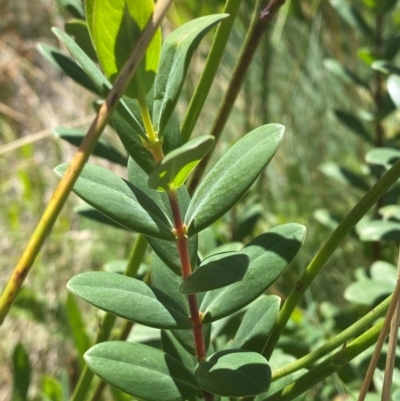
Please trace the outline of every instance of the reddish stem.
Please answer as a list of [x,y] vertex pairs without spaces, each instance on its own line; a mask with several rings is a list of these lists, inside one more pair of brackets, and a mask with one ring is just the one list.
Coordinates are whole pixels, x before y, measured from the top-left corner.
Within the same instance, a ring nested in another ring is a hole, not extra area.
[[[175,226],[175,234],[177,238],[177,247],[181,262],[182,270],[182,275],[184,279],[193,272],[192,271],[188,247],[188,241],[186,233],[186,227],[183,222],[178,201],[176,190],[170,190],[168,193]],[[188,294],[188,301],[190,310],[190,314],[193,325],[193,332],[198,362],[206,360],[206,350],[201,320],[196,294]]]

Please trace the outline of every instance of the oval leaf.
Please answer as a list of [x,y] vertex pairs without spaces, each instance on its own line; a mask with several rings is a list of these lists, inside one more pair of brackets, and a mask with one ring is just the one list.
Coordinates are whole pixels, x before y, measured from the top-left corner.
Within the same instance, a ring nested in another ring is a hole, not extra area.
[[400,76],[394,75],[390,75],[387,81],[387,89],[391,98],[393,102],[396,106],[398,108],[400,108]]
[[161,136],[166,125],[177,103],[189,65],[191,57],[201,40],[210,29],[220,21],[228,16],[228,14],[217,14],[198,18],[191,21],[181,26],[168,36],[162,47],[159,70],[155,80],[154,92],[155,96],[153,119],[156,131]]
[[155,288],[149,286],[142,281],[115,273],[103,272],[88,272],[74,276],[67,284],[67,288],[75,295],[98,308],[127,319],[150,327],[166,329],[190,329],[192,325],[185,311],[173,300],[163,292]]
[[278,124],[269,124],[261,127],[251,132],[237,142],[214,166],[201,183],[193,197],[185,217],[185,223],[188,228],[188,235],[190,236],[204,229],[209,226],[231,208],[244,194],[250,187],[274,155],[283,137],[284,127]]
[[352,303],[369,306],[373,304],[379,299],[385,296],[389,295],[394,292],[395,284],[390,280],[364,280],[353,283],[347,287],[344,293],[344,298],[348,301]]
[[381,148],[376,148],[372,149],[367,153],[366,158],[366,162],[371,164],[383,166],[389,169],[400,157],[400,151],[396,149],[380,147]]
[[356,134],[370,143],[374,143],[374,142],[369,132],[364,126],[363,124],[358,118],[351,114],[347,112],[340,110],[335,110],[335,114],[336,116],[340,121],[342,123],[346,126]]
[[214,255],[204,260],[196,270],[183,281],[180,287],[180,291],[185,294],[203,292],[227,286],[228,285],[242,280],[247,270],[249,263],[249,259],[246,254],[237,252],[227,252],[220,254]]
[[[118,176],[107,170],[93,165],[87,164],[75,184],[73,190],[76,193],[89,204],[97,209],[111,219],[125,227],[143,234],[171,241],[175,241],[175,237],[172,231],[172,224],[164,212],[158,207],[156,203],[137,187]],[[67,164],[62,164],[54,170],[61,177],[66,170]]]
[[224,350],[216,353],[206,361],[198,364],[195,371],[195,376],[198,383],[204,390],[221,396],[234,397],[244,397],[253,396],[268,391],[271,383],[271,369],[266,359],[260,354],[248,351],[240,350]]
[[193,399],[201,394],[193,375],[189,370],[175,359],[161,351],[147,345],[118,341],[112,341],[97,344],[85,354],[85,358],[91,370],[106,382],[137,398],[149,401],[173,401]]
[[148,185],[152,188],[161,191],[167,190],[173,188],[178,188],[183,185],[188,176],[205,155],[209,152],[213,145],[214,141],[214,137],[210,136],[202,136],[187,143],[166,155],[163,159],[154,169],[149,176]]
[[229,348],[244,349],[255,352],[262,353],[270,335],[272,329],[277,319],[281,301],[280,297],[274,296],[268,296],[256,301],[246,312],[234,338],[228,345]]
[[305,237],[305,227],[297,224],[286,224],[274,228],[268,232],[257,237],[240,251],[249,257],[250,262],[248,270],[242,281],[228,286],[222,289],[211,291],[206,294],[200,306],[200,310],[203,315],[203,323],[210,323],[229,315],[249,304],[264,292],[286,269],[295,257],[301,246]]
[[[100,64],[107,77],[113,82],[130,56],[140,37],[142,32],[154,10],[154,4],[152,0],[131,1],[119,0],[98,0],[90,2],[90,11],[87,16],[90,33],[98,54]],[[127,97],[140,98],[149,91],[153,84],[159,61],[161,45],[161,32],[159,28],[148,47],[144,57],[134,77],[128,86],[126,93]]]
[[[116,149],[103,140],[99,139],[94,148],[92,154],[123,166],[127,166],[128,158],[122,154]],[[72,128],[58,127],[53,130],[54,134],[71,144],[77,147],[79,147],[86,135],[86,131],[81,130]]]

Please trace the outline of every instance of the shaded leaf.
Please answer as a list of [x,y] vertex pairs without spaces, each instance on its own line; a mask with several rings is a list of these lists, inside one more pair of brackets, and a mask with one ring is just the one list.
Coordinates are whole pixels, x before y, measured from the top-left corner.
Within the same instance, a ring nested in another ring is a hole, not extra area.
[[366,223],[360,222],[356,227],[356,231],[359,236],[360,240],[365,241],[379,241],[383,240],[390,241],[396,241],[400,240],[400,222],[383,220],[371,220]]
[[161,137],[165,127],[177,103],[189,65],[191,57],[201,40],[210,29],[220,21],[228,16],[227,14],[219,14],[215,15],[210,15],[191,20],[177,29],[169,35],[162,46],[159,70],[155,80],[154,91],[154,96],[155,100],[153,114],[153,120],[155,129]]
[[[117,149],[109,145],[108,143],[101,139],[99,139],[94,148],[92,154],[123,166],[127,165],[128,158],[124,155],[120,153]],[[72,128],[62,127],[58,127],[53,130],[54,133],[62,139],[75,146],[79,147],[86,135],[86,131],[81,130]]]
[[381,298],[389,295],[394,291],[395,285],[392,281],[378,280],[365,280],[363,281],[356,282],[347,287],[344,293],[344,297],[347,301],[358,304],[370,306],[376,301]]
[[382,72],[386,74],[390,74],[392,73],[398,75],[400,75],[400,68],[394,66],[389,63],[388,61],[384,60],[377,60],[373,63],[372,63],[371,67],[375,70]]
[[400,157],[400,151],[396,149],[390,148],[378,147],[380,148],[375,148],[370,150],[366,155],[366,162],[372,164],[383,166],[386,168],[390,168]]
[[266,359],[261,354],[243,350],[224,350],[216,353],[207,361],[198,363],[195,372],[195,377],[200,386],[207,391],[218,395],[232,397],[242,397],[253,396],[268,390],[271,382],[271,369]]
[[[131,158],[128,164],[128,178],[152,199],[156,202],[159,207],[164,210],[169,217],[172,222],[173,218],[168,199],[167,194],[162,194],[150,188],[147,183],[148,181],[148,176]],[[176,274],[180,276],[182,275],[181,263],[177,248],[174,242],[148,237],[147,239],[150,245],[155,252],[168,267]],[[188,239],[189,252],[191,264],[193,270],[197,265],[197,254],[198,240],[197,236],[193,236]],[[190,202],[190,198],[185,187],[183,186],[177,190],[178,200],[182,214],[185,213]]]
[[[76,193],[89,204],[97,209],[111,219],[127,228],[143,234],[153,236],[167,240],[174,241],[175,237],[172,231],[172,224],[166,215],[156,204],[156,203],[137,187],[127,181],[107,170],[93,165],[87,164],[82,171],[72,190]],[[63,164],[55,168],[55,172],[60,176],[63,175],[67,168],[67,164]]]
[[270,335],[272,329],[277,319],[281,301],[279,297],[275,296],[267,296],[256,301],[246,312],[234,338],[228,345],[229,348],[234,349],[244,349],[255,352],[262,353]]
[[127,228],[121,225],[110,219],[96,209],[91,206],[87,205],[83,205],[75,208],[74,211],[80,215],[84,217],[95,221],[99,223],[108,225],[117,228],[127,230]]
[[196,396],[200,396],[201,394],[192,373],[175,359],[161,351],[142,344],[123,342],[112,341],[98,344],[93,347],[86,353],[85,358],[89,366],[102,380],[135,397],[149,401],[166,401],[191,400]]
[[386,60],[391,60],[395,57],[397,53],[400,48],[400,36],[398,35],[392,35],[385,41],[385,45],[384,58]]
[[263,212],[263,208],[261,204],[257,203],[258,204],[250,205],[249,207],[245,207],[242,211],[237,217],[233,236],[232,241],[236,242],[237,241],[242,241],[246,237],[252,233],[255,227]]
[[88,30],[88,26],[86,22],[82,20],[70,20],[66,22],[64,27],[67,34],[73,37],[77,43],[79,47],[81,47],[85,52],[92,60],[97,61],[97,55],[95,50]]
[[180,291],[185,294],[204,292],[223,287],[236,282],[242,280],[247,270],[249,263],[249,259],[246,254],[237,252],[227,252],[214,255],[204,260],[196,270],[186,278],[183,281],[180,287]]
[[368,89],[367,83],[359,78],[356,74],[346,68],[336,59],[331,58],[329,59],[325,59],[323,62],[324,67],[328,70],[333,73],[337,76],[344,82],[358,85]]
[[194,370],[196,363],[196,358],[187,351],[170,331],[163,330],[161,333],[162,348],[164,352],[174,358],[192,371]]
[[339,120],[341,122],[355,133],[362,138],[366,140],[370,143],[374,143],[374,142],[370,134],[359,119],[353,115],[347,112],[340,110],[335,110],[335,114],[336,116]]
[[141,324],[151,327],[165,329],[190,329],[192,325],[185,310],[180,307],[176,302],[167,295],[158,289],[151,287],[139,280],[118,274],[105,272],[87,272],[75,276],[67,282],[67,287],[74,295],[78,296],[87,302],[101,309],[116,315]]
[[272,158],[276,151],[283,137],[284,126],[276,124],[269,124],[258,128],[242,138],[217,162],[206,176],[197,189],[188,208],[185,218],[189,236],[199,232],[209,226],[226,212],[243,196]]
[[337,181],[347,185],[351,185],[362,190],[367,191],[370,189],[370,186],[364,177],[344,167],[331,162],[326,162],[319,166],[320,171],[326,176]]
[[178,188],[183,185],[188,176],[206,154],[209,152],[213,145],[214,141],[214,137],[210,136],[201,136],[189,142],[167,154],[159,164],[154,168],[149,177],[148,183],[149,187],[161,191],[167,190],[173,188]]
[[57,0],[58,3],[75,17],[84,19],[85,15],[82,0]]
[[26,401],[29,387],[31,379],[32,369],[27,352],[21,343],[18,343],[13,350],[12,359],[13,386],[11,398],[11,401]]
[[62,52],[58,49],[52,46],[43,43],[39,43],[37,47],[39,51],[51,64],[71,78],[76,82],[84,87],[97,94],[99,94],[98,90],[84,70],[70,57]]
[[393,102],[397,108],[400,108],[400,76],[394,75],[390,75],[387,81],[387,89]]
[[201,303],[200,310],[203,315],[203,323],[210,323],[229,315],[249,304],[264,292],[286,269],[295,257],[301,246],[305,237],[305,227],[297,224],[286,224],[274,228],[268,232],[257,237],[242,249],[240,253],[245,253],[249,257],[250,263],[247,272],[242,281],[228,286],[224,288],[208,292]]
[[[140,37],[142,32],[153,12],[154,4],[152,0],[142,0],[138,2],[127,2],[123,0],[90,0],[89,5],[89,11],[87,15],[88,25],[93,42],[96,49],[100,65],[108,78],[113,82],[130,56]],[[127,88],[125,93],[130,97],[136,98],[143,97],[152,87],[159,61],[161,45],[161,32],[159,28],[146,51],[145,55],[133,78]]]

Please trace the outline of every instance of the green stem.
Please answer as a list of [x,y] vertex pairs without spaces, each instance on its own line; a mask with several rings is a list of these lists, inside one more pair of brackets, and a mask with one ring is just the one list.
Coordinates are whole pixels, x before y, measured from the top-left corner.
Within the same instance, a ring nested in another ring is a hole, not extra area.
[[392,294],[362,318],[342,332],[329,340],[320,347],[308,354],[292,363],[287,365],[272,372],[272,380],[274,381],[290,374],[304,368],[308,367],[316,361],[364,331],[366,327],[373,323],[376,319],[384,314],[388,308],[392,299]]
[[334,373],[345,365],[351,360],[371,346],[376,342],[383,327],[383,322],[381,322],[374,326],[362,335],[358,337],[347,345],[343,345],[342,349],[316,366],[292,383],[265,399],[265,401],[289,401],[311,388],[315,385]]
[[223,12],[229,14],[229,17],[219,24],[210,49],[203,72],[197,85],[186,112],[181,127],[181,137],[182,143],[186,143],[189,139],[197,121],[206,99],[212,84],[222,57],[241,3],[241,0],[227,0]]
[[[128,261],[124,274],[129,277],[134,277],[136,275],[144,256],[147,248],[147,241],[143,235],[139,234],[137,237]],[[94,375],[92,371],[85,365],[78,382],[70,399],[70,401],[84,401],[90,388]],[[99,329],[95,343],[96,344],[107,341],[110,336],[113,327],[116,319],[116,316],[109,313],[106,313]]]
[[260,13],[261,0],[256,0],[255,9],[249,29],[247,33],[236,65],[226,93],[211,130],[210,134],[215,137],[214,147],[202,160],[197,167],[195,173],[190,182],[189,189],[189,193],[193,193],[197,186],[211,157],[217,143],[221,135],[222,131],[231,112],[236,99],[239,93],[247,71],[250,65],[259,43],[269,23],[282,5],[284,4],[285,0],[271,0],[267,6]]
[[312,260],[289,295],[279,314],[278,319],[264,353],[268,360],[271,355],[286,324],[299,301],[314,279],[328,260],[344,239],[360,220],[383,194],[400,178],[400,159],[385,173],[353,208],[337,227]]

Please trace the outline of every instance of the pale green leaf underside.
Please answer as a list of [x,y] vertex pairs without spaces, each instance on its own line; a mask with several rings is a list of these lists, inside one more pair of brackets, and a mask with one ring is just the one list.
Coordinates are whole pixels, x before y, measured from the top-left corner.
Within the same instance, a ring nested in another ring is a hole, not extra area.
[[179,305],[163,292],[155,288],[149,286],[142,281],[115,273],[103,272],[86,272],[73,277],[67,284],[67,288],[75,295],[98,308],[132,321],[151,327],[163,329],[190,329],[192,325],[185,311]]
[[102,379],[113,386],[137,398],[149,401],[174,401],[189,400],[202,395],[192,373],[184,366],[176,360],[163,352],[154,348],[141,344],[118,341],[111,341],[98,344],[91,348],[85,355],[88,366]]

